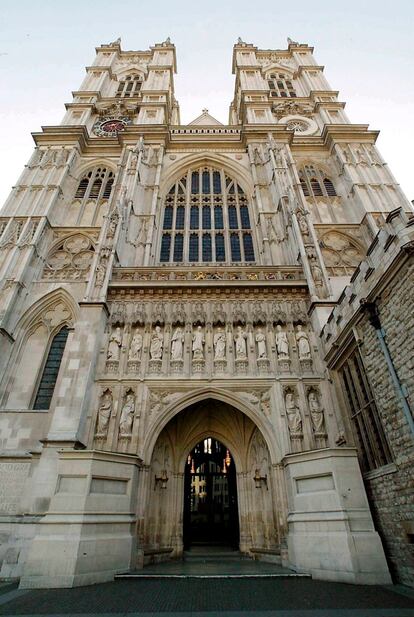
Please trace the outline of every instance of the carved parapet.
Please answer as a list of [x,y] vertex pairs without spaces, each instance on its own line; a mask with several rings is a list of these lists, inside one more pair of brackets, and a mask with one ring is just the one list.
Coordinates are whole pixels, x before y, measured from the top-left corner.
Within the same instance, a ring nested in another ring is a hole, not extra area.
[[128,360],[127,365],[127,372],[130,373],[138,373],[140,369],[141,363],[141,361],[139,360]]
[[162,365],[162,360],[160,359],[150,359],[148,367],[149,368],[149,372],[155,374],[159,374],[161,373]]
[[279,370],[281,372],[290,372],[290,368],[291,362],[290,358],[287,356],[279,356],[277,361]]
[[119,361],[117,360],[107,360],[105,367],[107,373],[118,373],[119,369]]
[[176,360],[171,360],[170,364],[170,368],[172,373],[177,374],[181,373],[183,370],[183,360],[178,359]]
[[226,372],[227,368],[227,360],[225,359],[215,359],[213,365],[214,363],[214,369],[216,373],[222,373]]
[[257,360],[257,365],[259,372],[264,373],[268,373],[270,368],[270,362],[268,358],[260,358],[258,359]]

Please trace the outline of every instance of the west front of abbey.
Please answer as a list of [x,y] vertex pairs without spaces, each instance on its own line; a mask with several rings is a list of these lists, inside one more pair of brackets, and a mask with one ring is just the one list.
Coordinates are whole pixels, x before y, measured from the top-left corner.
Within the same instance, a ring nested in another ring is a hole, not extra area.
[[287,50],[262,50],[239,39],[233,49],[234,96],[226,126],[207,111],[183,126],[174,92],[176,49],[169,39],[144,51],[123,51],[119,40],[100,46],[60,125],[43,127],[34,137],[35,149],[0,214],[0,578],[19,580],[21,587],[67,587],[112,580],[115,574],[178,558],[196,546],[224,545],[248,558],[268,561],[320,579],[365,584],[414,583],[413,422],[414,357],[412,308],[414,299],[414,223],[412,207],[376,147],[377,131],[350,121],[308,45],[288,40]]

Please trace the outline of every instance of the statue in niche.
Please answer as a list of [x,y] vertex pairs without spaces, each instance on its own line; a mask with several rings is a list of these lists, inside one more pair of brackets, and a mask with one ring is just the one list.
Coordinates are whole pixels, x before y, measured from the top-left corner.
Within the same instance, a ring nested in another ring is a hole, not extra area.
[[310,345],[309,340],[307,333],[303,330],[300,324],[297,327],[297,331],[295,337],[297,342],[299,359],[303,360],[310,359],[311,355]]
[[298,211],[296,217],[297,215],[297,219],[300,230],[303,236],[309,236],[309,228],[305,215],[300,211]]
[[283,329],[280,324],[276,326],[276,335],[275,340],[276,344],[277,354],[279,358],[285,358],[283,359],[289,358],[289,344],[287,334]]
[[119,214],[115,211],[110,215],[109,225],[108,226],[107,237],[110,238],[114,237],[116,230],[119,218]]
[[319,287],[323,286],[323,277],[322,270],[319,265],[318,266],[315,259],[311,263],[311,270],[314,282],[317,287]]
[[258,147],[255,147],[253,153],[253,158],[255,165],[263,165],[263,161],[264,162],[260,151]]
[[285,394],[285,404],[287,416],[288,424],[288,428],[291,435],[298,435],[302,433],[302,420],[300,410],[298,405],[297,405],[294,393],[290,390],[287,390]]
[[160,326],[157,325],[151,337],[150,350],[150,356],[151,360],[159,360],[162,358],[164,339]]
[[55,162],[57,151],[50,148],[46,150],[43,156],[41,163],[41,167],[43,168],[50,167],[55,165]]
[[202,327],[199,325],[193,335],[193,342],[192,346],[193,356],[194,359],[201,359],[204,357],[203,348],[205,341],[205,339]]
[[143,219],[140,223],[138,232],[136,238],[135,242],[135,246],[144,246],[146,242],[148,233],[148,223],[146,219]]
[[96,430],[95,435],[97,437],[105,437],[107,433],[113,404],[112,394],[110,390],[106,390],[102,395],[98,411],[97,420]]
[[183,359],[183,353],[184,333],[181,327],[177,327],[174,332],[171,341],[171,360],[175,361]]
[[143,338],[137,327],[131,341],[130,347],[128,355],[128,360],[131,361],[137,360],[140,358],[142,347],[143,342]]
[[114,361],[119,361],[121,345],[122,345],[122,341],[121,328],[117,327],[112,333],[110,337],[108,346],[107,355],[107,360]]
[[266,337],[266,336],[262,329],[258,328],[255,339],[257,344],[257,347],[258,359],[267,359]]
[[356,154],[357,162],[360,164],[365,165],[369,165],[369,161],[367,156],[364,150],[362,149],[358,149],[356,150]]
[[311,419],[312,426],[314,433],[325,433],[325,427],[324,414],[323,410],[320,405],[318,398],[317,392],[315,390],[311,389],[308,394],[308,401]]
[[235,345],[236,359],[247,359],[247,349],[246,344],[247,334],[240,325],[238,326],[236,331],[235,340]]
[[135,396],[133,392],[129,391],[126,396],[125,402],[122,408],[119,426],[119,433],[120,437],[127,437],[131,436],[132,432],[132,426],[134,417],[135,409]]
[[102,255],[101,258],[100,262],[97,266],[96,271],[95,285],[98,287],[102,287],[104,282],[107,270],[108,262],[108,258],[104,255]]
[[214,353],[214,359],[217,360],[226,359],[226,335],[222,328],[218,327],[213,339]]

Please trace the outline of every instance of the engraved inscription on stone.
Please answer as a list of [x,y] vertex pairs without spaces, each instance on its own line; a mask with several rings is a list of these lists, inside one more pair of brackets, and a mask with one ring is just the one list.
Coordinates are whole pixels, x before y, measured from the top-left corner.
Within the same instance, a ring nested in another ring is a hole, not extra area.
[[3,462],[0,465],[0,513],[5,514],[14,514],[18,513],[20,500],[24,489],[24,484],[29,471],[29,463]]

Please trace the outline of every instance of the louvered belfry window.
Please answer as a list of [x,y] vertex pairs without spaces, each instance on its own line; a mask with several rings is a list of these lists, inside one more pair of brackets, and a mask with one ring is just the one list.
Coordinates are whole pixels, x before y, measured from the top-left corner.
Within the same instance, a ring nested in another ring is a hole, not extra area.
[[69,331],[69,329],[65,326],[53,338],[42,374],[40,382],[33,407],[33,409],[40,410],[49,409],[62,359]]
[[164,208],[161,219],[162,223],[162,231],[159,257],[160,262],[183,263],[242,263],[255,261],[255,251],[247,196],[238,183],[228,176],[224,171],[206,167],[191,170],[173,185],[164,200]]
[[316,197],[333,197],[337,196],[336,190],[332,181],[324,172],[312,165],[306,165],[299,171],[299,177],[302,189],[305,197],[313,196]]

